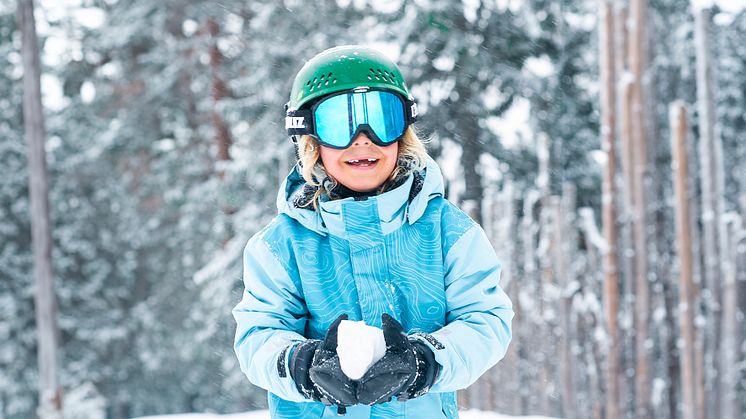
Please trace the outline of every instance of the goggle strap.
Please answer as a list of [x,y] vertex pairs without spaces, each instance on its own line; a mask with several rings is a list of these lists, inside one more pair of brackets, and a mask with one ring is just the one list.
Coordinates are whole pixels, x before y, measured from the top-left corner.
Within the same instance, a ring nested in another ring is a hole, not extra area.
[[312,119],[312,112],[308,109],[302,109],[300,110],[287,111],[285,119],[285,127],[288,135],[292,136],[295,135],[313,134]]
[[406,120],[407,126],[413,123],[417,120],[418,114],[418,110],[416,101],[410,100],[405,100],[404,105],[405,103],[405,108]]

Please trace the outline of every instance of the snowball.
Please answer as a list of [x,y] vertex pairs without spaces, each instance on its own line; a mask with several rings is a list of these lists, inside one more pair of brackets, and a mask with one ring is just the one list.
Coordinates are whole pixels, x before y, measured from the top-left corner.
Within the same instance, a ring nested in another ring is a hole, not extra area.
[[338,341],[337,352],[339,356],[342,371],[351,379],[356,380],[361,378],[369,368],[372,365],[384,356],[386,350],[386,346],[382,329],[375,327],[366,325],[363,321],[354,321],[342,320],[339,326],[338,333]]

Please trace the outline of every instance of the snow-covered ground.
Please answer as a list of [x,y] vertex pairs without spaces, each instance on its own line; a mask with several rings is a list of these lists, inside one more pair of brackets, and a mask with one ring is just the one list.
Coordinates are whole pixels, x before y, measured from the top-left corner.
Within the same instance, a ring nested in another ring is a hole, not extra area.
[[[225,415],[207,414],[186,414],[170,415],[150,416],[132,419],[269,419],[269,415],[267,410],[254,411],[243,413]],[[544,416],[509,416],[491,412],[485,412],[474,410],[459,411],[460,419],[552,419]]]

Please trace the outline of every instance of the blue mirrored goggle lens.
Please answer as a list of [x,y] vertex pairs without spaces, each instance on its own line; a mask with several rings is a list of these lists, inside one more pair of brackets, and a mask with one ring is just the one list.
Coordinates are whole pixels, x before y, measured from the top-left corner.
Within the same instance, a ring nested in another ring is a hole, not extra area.
[[348,93],[332,96],[319,103],[314,112],[314,123],[316,134],[321,142],[334,147],[343,148],[349,146],[356,132],[361,125],[367,124],[383,145],[387,145],[396,141],[403,133],[406,125],[403,100],[395,94],[383,91],[369,91]]

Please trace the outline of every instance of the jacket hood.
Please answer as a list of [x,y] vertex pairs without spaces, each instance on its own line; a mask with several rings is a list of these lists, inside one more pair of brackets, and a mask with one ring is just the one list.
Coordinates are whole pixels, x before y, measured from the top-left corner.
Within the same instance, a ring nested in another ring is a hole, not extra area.
[[398,228],[405,222],[414,223],[422,216],[430,200],[444,195],[444,186],[442,174],[436,162],[428,155],[426,167],[417,173],[410,174],[404,183],[393,189],[364,200],[356,200],[351,197],[329,201],[324,194],[320,199],[318,212],[312,208],[300,208],[294,203],[306,183],[299,171],[299,166],[295,165],[280,187],[277,198],[278,213],[291,217],[307,228],[321,235],[331,234],[344,237],[345,226],[342,208],[348,206],[370,206],[374,200],[378,210],[378,219],[385,234]]

